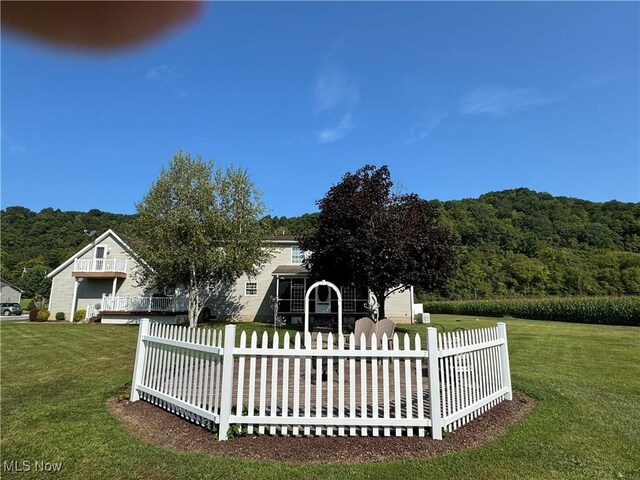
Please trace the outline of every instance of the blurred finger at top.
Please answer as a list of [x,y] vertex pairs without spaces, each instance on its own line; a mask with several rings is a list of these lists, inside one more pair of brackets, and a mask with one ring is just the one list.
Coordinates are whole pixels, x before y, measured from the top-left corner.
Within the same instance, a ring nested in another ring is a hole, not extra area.
[[95,49],[102,50],[124,48],[156,37],[196,17],[202,6],[202,1],[50,1],[1,1],[2,24],[9,29],[25,35],[52,43],[86,49]]

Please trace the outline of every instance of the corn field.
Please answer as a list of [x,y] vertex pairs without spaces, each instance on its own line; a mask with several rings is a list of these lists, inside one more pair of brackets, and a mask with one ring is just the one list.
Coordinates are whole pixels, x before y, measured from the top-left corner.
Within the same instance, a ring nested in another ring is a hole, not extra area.
[[509,316],[526,319],[558,321],[597,324],[640,326],[640,297],[635,296],[627,297],[560,297],[537,299],[509,299],[466,301],[436,301],[424,303],[424,311],[431,313],[486,316],[491,317],[500,317]]

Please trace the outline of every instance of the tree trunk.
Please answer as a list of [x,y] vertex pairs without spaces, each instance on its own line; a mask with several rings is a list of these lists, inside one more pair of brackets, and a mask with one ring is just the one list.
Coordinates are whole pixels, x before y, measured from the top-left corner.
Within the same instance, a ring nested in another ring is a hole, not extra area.
[[189,327],[193,328],[197,327],[198,313],[199,313],[198,308],[198,296],[195,290],[190,289],[188,293],[188,305]]
[[385,303],[386,299],[384,290],[381,292],[374,292],[377,298],[379,306],[378,311],[378,320],[383,320],[386,316],[385,307]]
[[191,328],[197,328],[197,323],[199,311],[199,299],[198,290],[195,277],[195,272],[192,272],[188,292],[189,312],[188,310],[189,320],[189,324]]

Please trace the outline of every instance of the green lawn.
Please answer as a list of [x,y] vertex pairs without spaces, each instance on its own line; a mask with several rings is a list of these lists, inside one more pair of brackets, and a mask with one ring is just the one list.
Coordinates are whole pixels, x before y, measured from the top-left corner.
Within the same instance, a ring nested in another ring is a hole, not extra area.
[[[63,474],[48,474],[58,478],[235,478],[374,479],[513,478],[640,478],[640,328],[506,319],[514,387],[540,400],[532,414],[502,437],[482,447],[434,459],[351,465],[313,465],[307,466],[229,459],[215,459],[202,454],[177,453],[144,444],[129,434],[105,409],[105,399],[131,380],[137,328],[124,326],[1,322],[2,410],[2,461],[25,460],[63,463]],[[450,328],[494,325],[497,319],[434,315],[431,319]],[[408,332],[424,331],[424,325],[401,327]],[[15,476],[43,478],[47,474],[27,472]]]

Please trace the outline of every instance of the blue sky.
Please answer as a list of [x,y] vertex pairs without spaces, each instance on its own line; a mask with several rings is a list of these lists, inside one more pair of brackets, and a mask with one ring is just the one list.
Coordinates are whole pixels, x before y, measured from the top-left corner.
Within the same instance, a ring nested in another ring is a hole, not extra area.
[[473,197],[491,191],[520,187],[597,201],[640,201],[640,151],[639,4],[633,3],[251,3],[209,3],[197,21],[144,47],[110,54],[79,53],[34,43],[2,31],[2,194],[2,208],[18,204],[37,210],[48,207],[84,211],[93,209],[132,214],[160,170],[179,148],[225,165],[232,164],[247,169],[271,214],[291,216],[316,211],[315,202],[346,173],[366,164],[389,165],[394,180],[401,190],[443,200]]

